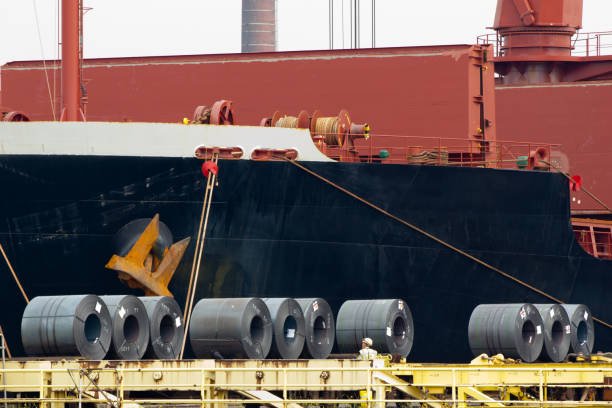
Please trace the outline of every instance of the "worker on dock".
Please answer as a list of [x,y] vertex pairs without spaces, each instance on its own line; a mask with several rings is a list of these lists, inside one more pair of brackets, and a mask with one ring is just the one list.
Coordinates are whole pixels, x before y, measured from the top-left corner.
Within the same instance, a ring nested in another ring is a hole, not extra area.
[[371,338],[367,337],[362,339],[362,347],[357,358],[359,360],[371,360],[375,359],[377,355],[377,351],[371,348],[373,345],[373,341]]

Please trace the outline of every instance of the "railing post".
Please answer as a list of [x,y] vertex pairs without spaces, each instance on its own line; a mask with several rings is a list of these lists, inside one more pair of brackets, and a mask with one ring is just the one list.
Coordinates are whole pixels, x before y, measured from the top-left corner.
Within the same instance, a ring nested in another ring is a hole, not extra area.
[[121,365],[120,364],[118,373],[119,373],[120,390],[119,397],[119,408],[123,408],[124,394],[124,381],[123,366]]
[[586,56],[589,56],[589,43],[590,35],[587,34],[586,43]]
[[201,377],[201,385],[200,389],[201,401],[200,406],[201,404],[201,408],[205,408],[207,406],[204,400],[208,399],[207,396],[205,385],[205,373],[203,369],[202,368]]
[[452,389],[452,393],[453,407],[456,408],[457,408],[457,404],[456,385],[456,372],[454,368],[452,371],[452,382],[453,380]]
[[42,368],[39,373],[40,373],[40,386],[39,393],[40,403],[40,407],[44,407],[45,406],[43,401],[44,397],[44,384],[45,378]]
[[596,34],[596,42],[597,54],[595,55],[599,56],[601,55],[600,48],[601,48],[601,44],[600,40],[601,38],[601,34]]
[[82,408],[82,371],[83,370],[79,369],[79,387],[78,404],[78,408]]
[[368,366],[367,371],[367,383],[366,392],[367,408],[371,408],[371,381],[372,371],[370,366]]
[[287,369],[285,368],[283,368],[283,408],[287,408]]
[[540,383],[539,384],[539,406],[542,407],[543,407],[544,394],[543,389],[544,375],[543,370],[539,370]]

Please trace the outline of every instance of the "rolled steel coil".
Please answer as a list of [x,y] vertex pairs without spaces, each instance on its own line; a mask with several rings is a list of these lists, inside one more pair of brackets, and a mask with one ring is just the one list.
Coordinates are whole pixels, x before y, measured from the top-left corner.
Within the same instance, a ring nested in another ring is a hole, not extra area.
[[538,359],[543,347],[544,339],[542,318],[537,308],[531,304],[486,304],[477,306],[473,311],[469,321],[468,332],[470,348],[475,356],[485,353],[489,355],[502,354],[506,357],[520,359],[526,362],[532,362]]
[[566,358],[569,350],[571,338],[571,330],[570,321],[567,313],[561,305],[555,304],[535,304],[534,306],[539,310],[543,323],[544,345],[540,359],[556,362],[561,362]]
[[333,313],[328,303],[323,298],[304,298],[300,299],[295,299],[299,304],[303,311],[305,324],[305,345],[301,357],[305,358],[324,359],[328,357],[332,350],[335,338],[335,322]]
[[373,340],[373,347],[376,351],[407,357],[411,350],[413,344],[414,326],[411,312],[407,304],[402,299],[390,299],[380,300],[374,299],[372,300],[356,300],[346,301],[341,307],[337,317],[336,339],[340,353],[358,353],[362,343],[362,339],[368,337]]
[[32,299],[26,307],[22,319],[21,330],[22,342],[26,354],[33,356],[81,356],[93,360],[102,360],[106,355],[111,344],[112,322],[108,309],[102,299],[95,295],[72,295],[68,296],[43,296]]
[[158,359],[176,359],[179,355],[185,333],[184,332],[183,317],[179,305],[173,298],[165,296],[160,296],[156,297],[139,297],[145,307],[149,323],[149,344],[145,356],[149,358]]
[[189,330],[191,347],[197,358],[240,358],[263,359],[267,357],[271,347],[273,335],[272,320],[266,304],[259,298],[229,298],[225,299],[201,299],[193,309]]
[[297,359],[303,351],[305,339],[305,322],[302,310],[298,302],[290,298],[264,298],[263,300],[268,308],[270,313],[273,324],[273,339],[269,355],[269,357],[287,359]]
[[569,317],[571,328],[571,336],[570,347],[573,353],[581,353],[587,356],[591,354],[593,349],[595,338],[593,319],[590,310],[586,305],[580,304],[564,304],[563,306]]
[[149,321],[145,307],[141,300],[134,296],[130,295],[116,295],[112,296],[101,296],[107,307],[112,320],[112,336],[111,347],[109,351],[108,358],[114,358],[124,360],[140,360],[146,352],[149,341]]
[[[149,218],[137,219],[131,221],[122,227],[113,237],[113,246],[116,254],[122,257],[126,256],[141,236],[144,231],[151,221],[150,217]],[[159,234],[151,250],[153,254],[160,258],[162,258],[166,250],[173,244],[173,236],[170,230],[165,223],[159,221]]]

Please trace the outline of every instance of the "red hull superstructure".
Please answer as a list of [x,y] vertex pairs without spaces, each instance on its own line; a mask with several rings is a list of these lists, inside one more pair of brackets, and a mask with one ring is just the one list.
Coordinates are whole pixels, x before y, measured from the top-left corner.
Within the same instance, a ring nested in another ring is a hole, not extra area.
[[[496,138],[493,63],[487,56],[492,46],[457,45],[451,46],[244,54],[129,58],[86,60],[82,66],[88,94],[88,121],[133,121],[180,122],[185,117],[191,117],[195,107],[215,100],[226,99],[234,101],[235,123],[243,125],[259,125],[263,117],[270,116],[277,110],[296,115],[302,108],[313,112],[316,108],[327,117],[347,108],[355,122],[369,122],[375,134],[393,136],[377,138],[372,150],[402,146],[405,154],[408,146],[455,148],[464,151],[474,150],[480,154],[487,154]],[[51,120],[51,104],[46,87],[44,71],[40,62],[13,62],[2,68],[3,103],[15,109],[27,111],[32,120]],[[414,137],[410,140],[398,139],[398,135]]]

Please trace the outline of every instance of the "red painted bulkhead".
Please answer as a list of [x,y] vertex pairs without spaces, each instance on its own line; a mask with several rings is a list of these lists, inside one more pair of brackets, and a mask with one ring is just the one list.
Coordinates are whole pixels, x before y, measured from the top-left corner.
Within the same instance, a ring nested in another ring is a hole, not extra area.
[[[587,82],[510,86],[497,86],[496,91],[496,101],[497,133],[499,139],[528,140],[561,144],[560,150],[563,155],[553,154],[553,160],[565,170],[582,177],[584,187],[608,205],[612,204],[612,189],[609,184],[612,179],[612,81]],[[577,199],[572,202],[572,209],[579,212],[608,212],[583,192],[571,193]]]
[[[104,59],[87,60],[84,64],[84,77],[88,95],[88,121],[140,121],[179,122],[185,117],[191,117],[196,106],[209,104],[218,99],[232,99],[237,124],[258,125],[263,117],[269,117],[277,110],[295,116],[302,108],[311,112],[318,108],[324,116],[334,116],[343,108],[348,109],[354,122],[369,122],[373,134],[393,134],[453,138],[461,139],[463,144],[478,134],[481,123],[480,101],[484,101],[484,115],[492,124],[485,130],[487,140],[495,140],[493,61],[486,62],[483,73],[484,95],[480,98],[480,75],[479,58],[489,47],[465,45],[448,46],[245,54]],[[5,105],[27,112],[33,120],[52,120],[52,115],[47,87],[40,62],[13,62],[2,67],[2,100]],[[50,69],[51,88],[59,79]]]

